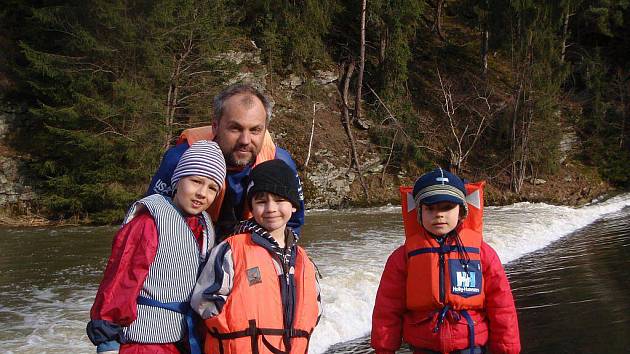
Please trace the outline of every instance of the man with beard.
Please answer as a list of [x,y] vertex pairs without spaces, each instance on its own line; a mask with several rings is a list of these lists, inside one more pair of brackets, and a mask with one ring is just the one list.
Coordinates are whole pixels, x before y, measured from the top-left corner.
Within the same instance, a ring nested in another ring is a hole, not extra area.
[[[147,195],[157,193],[170,196],[172,191],[169,184],[174,169],[183,153],[195,142],[201,140],[214,140],[219,146],[226,160],[227,170],[225,185],[208,211],[214,223],[217,237],[221,238],[231,233],[235,224],[251,217],[245,198],[251,169],[256,165],[267,160],[276,159],[282,160],[290,166],[299,180],[295,163],[287,151],[275,146],[267,130],[273,108],[267,97],[250,85],[236,84],[225,89],[214,98],[214,115],[212,125],[185,130],[180,136],[176,145],[170,148],[165,154],[158,170],[150,183]],[[291,216],[288,225],[298,233],[304,221],[304,203],[302,189],[300,181],[299,194],[301,208]]]

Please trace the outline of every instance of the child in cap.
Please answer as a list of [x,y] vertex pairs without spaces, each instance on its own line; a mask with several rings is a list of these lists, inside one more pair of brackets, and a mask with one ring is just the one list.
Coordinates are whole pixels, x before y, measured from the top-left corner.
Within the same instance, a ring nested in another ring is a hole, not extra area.
[[176,353],[185,352],[200,353],[200,346],[193,330],[192,313],[189,301],[198,273],[215,241],[212,223],[205,211],[213,202],[223,183],[226,172],[225,160],[217,143],[203,140],[195,143],[184,153],[173,174],[171,181],[172,187],[175,192],[173,198],[155,194],[135,202],[128,212],[123,225],[114,238],[111,254],[91,310],[91,319],[87,327],[88,338],[97,346],[97,352],[130,353]]
[[384,269],[377,294],[372,323],[371,344],[377,354],[392,353],[398,350],[403,340],[409,344],[414,353],[453,353],[470,354],[490,352],[494,354],[501,353],[520,353],[520,343],[517,317],[513,298],[508,281],[501,263],[495,251],[483,241],[481,233],[462,224],[468,213],[465,184],[459,177],[439,168],[421,176],[414,184],[413,197],[417,208],[419,233],[407,233],[405,243],[391,254]]
[[246,196],[254,218],[240,222],[234,233],[214,249],[198,280],[191,299],[192,308],[203,318],[207,330],[204,348],[206,353],[304,353],[308,350],[309,338],[321,315],[319,292],[314,266],[303,249],[297,245],[298,236],[287,224],[293,212],[300,207],[296,175],[287,164],[280,160],[270,160],[257,165],[251,173]]

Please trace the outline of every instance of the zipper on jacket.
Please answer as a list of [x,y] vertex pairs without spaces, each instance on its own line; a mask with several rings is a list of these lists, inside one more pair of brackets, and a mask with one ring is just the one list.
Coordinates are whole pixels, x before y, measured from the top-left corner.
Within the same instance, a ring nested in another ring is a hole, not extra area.
[[[293,297],[293,292],[290,283],[290,268],[289,264],[285,260],[284,253],[282,257],[274,253],[274,258],[276,258],[280,264],[283,270],[284,276],[284,283],[285,293],[288,298]],[[283,321],[286,328],[291,328],[294,318],[287,319],[286,317],[284,321]],[[282,312],[286,313],[286,309]],[[289,299],[283,299],[284,301]]]
[[445,269],[444,258],[444,254],[440,252],[439,259],[439,293],[440,303],[444,303],[445,299],[445,294],[444,273]]
[[445,278],[445,257],[443,251],[443,249],[445,238],[440,236],[437,240],[440,246],[439,261],[439,300],[442,305],[445,301],[445,286],[444,282]]

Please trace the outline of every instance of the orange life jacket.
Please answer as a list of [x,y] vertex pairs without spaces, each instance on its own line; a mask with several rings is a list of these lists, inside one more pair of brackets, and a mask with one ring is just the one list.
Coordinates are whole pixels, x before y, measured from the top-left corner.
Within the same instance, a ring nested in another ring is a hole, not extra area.
[[[466,184],[468,208],[469,212],[465,220],[458,226],[457,231],[462,242],[463,248],[458,250],[454,240],[448,237],[442,245],[419,224],[417,214],[419,210],[415,204],[412,194],[413,187],[401,187],[402,207],[405,236],[405,245],[407,256],[407,278],[406,293],[407,309],[418,311],[440,309],[447,307],[454,310],[477,309],[482,308],[484,303],[483,279],[480,252],[482,239],[483,217],[483,187],[485,182]],[[463,259],[463,250],[467,253],[469,259]]]
[[[178,139],[177,144],[186,142],[190,145],[199,140],[213,140],[215,136],[211,126],[201,126],[203,127],[190,128],[183,131]],[[276,151],[276,147],[270,135],[268,130],[266,130],[261,149],[257,156],[254,166],[265,161],[271,160],[275,158]],[[223,186],[215,198],[214,202],[207,210],[208,213],[213,221],[217,221],[221,210],[221,206],[225,197],[226,187],[224,182]],[[243,207],[243,219],[248,219],[252,217],[252,215],[247,202]]]
[[[279,273],[269,251],[253,241],[251,234],[240,234],[229,237],[226,241],[230,244],[234,266],[233,287],[219,315],[203,320],[208,331],[204,348],[206,353],[232,353],[236,354],[247,353],[307,353],[310,336],[317,322],[318,314],[317,289],[314,266],[301,247],[296,247],[295,264],[288,272]],[[280,286],[289,286],[281,278],[289,279],[293,275],[293,287],[295,296],[283,300],[282,292],[291,294],[289,290],[282,290]],[[292,311],[292,325],[288,328],[284,324],[284,314]],[[293,306],[290,299],[294,299]]]

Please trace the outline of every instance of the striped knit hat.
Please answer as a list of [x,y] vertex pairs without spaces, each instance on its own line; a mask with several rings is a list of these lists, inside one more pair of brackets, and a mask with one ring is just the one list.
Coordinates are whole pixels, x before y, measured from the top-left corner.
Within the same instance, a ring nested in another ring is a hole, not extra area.
[[463,218],[467,215],[468,211],[466,199],[466,194],[464,182],[457,176],[440,168],[438,168],[419,177],[414,184],[413,196],[417,206],[422,204],[429,205],[436,204],[440,202],[450,202],[458,204],[463,208]]
[[201,176],[206,177],[215,182],[216,182],[220,189],[223,186],[226,174],[226,165],[224,157],[217,143],[205,140],[201,140],[192,144],[182,155],[175,169],[171,178],[171,186],[174,191],[178,181],[185,176]]

